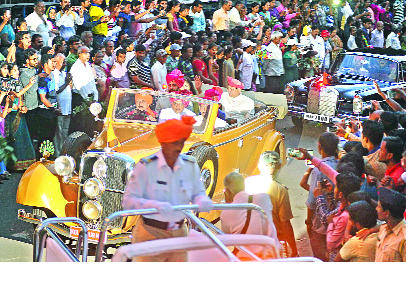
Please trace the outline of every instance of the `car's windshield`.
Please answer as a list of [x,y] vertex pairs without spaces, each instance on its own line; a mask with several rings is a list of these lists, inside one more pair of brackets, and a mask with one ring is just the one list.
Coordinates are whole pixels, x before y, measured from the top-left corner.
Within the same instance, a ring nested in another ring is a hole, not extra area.
[[377,80],[392,82],[397,82],[398,80],[397,73],[398,75],[398,66],[397,62],[388,59],[369,56],[361,55],[345,55],[340,64],[336,67],[337,73],[347,75],[360,75],[371,78]]
[[117,92],[113,116],[115,121],[149,124],[157,124],[165,121],[169,119],[179,119],[184,115],[192,116],[198,121],[194,125],[194,132],[199,133],[204,132],[208,123],[208,117],[210,113],[211,106],[207,100],[197,97],[171,94],[145,90],[137,90],[125,89]]

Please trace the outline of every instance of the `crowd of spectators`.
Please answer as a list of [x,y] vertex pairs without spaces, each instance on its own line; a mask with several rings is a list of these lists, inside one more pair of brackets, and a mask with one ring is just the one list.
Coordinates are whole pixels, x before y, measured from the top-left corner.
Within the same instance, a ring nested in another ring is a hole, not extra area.
[[[283,93],[286,83],[326,71],[341,52],[361,48],[382,48],[405,49],[405,0],[386,1],[378,0],[314,0],[253,1],[247,8],[241,1],[221,0],[216,11],[203,11],[203,2],[184,3],[177,0],[131,0],[62,0],[56,5],[47,7],[42,0],[35,0],[32,12],[22,18],[12,15],[8,8],[0,8],[0,72],[1,88],[0,133],[14,149],[17,160],[11,168],[23,171],[40,156],[37,149],[44,140],[52,140],[58,154],[68,134],[90,125],[83,115],[91,101],[108,102],[111,88],[148,88],[161,91],[182,91],[186,85],[190,93],[201,95],[202,83],[228,88],[230,78],[240,79],[244,89],[269,93]],[[339,250],[354,228],[362,227],[372,232],[377,230],[359,214],[371,210],[355,201],[352,192],[359,191],[357,187],[361,184],[365,199],[380,200],[377,209],[380,220],[400,220],[399,206],[391,204],[377,193],[383,186],[398,191],[398,195],[384,193],[385,197],[398,198],[405,190],[405,129],[405,107],[381,94],[395,112],[383,112],[379,106],[370,121],[346,128],[340,127],[336,134],[341,135],[341,143],[333,133],[322,135],[319,142],[319,150],[324,164],[335,170],[343,169],[338,174],[327,176],[336,187],[336,191],[323,195],[317,186],[324,178],[321,168],[309,169],[301,184],[309,191],[307,224],[314,254],[324,260],[347,259],[349,254]],[[348,153],[338,159],[336,144],[344,143],[344,139],[351,141],[346,143]],[[9,175],[3,162],[0,181]],[[178,86],[176,78],[185,78]],[[169,73],[175,81],[167,82]],[[169,106],[156,108],[158,113]],[[158,115],[154,112],[151,116],[155,121]]]

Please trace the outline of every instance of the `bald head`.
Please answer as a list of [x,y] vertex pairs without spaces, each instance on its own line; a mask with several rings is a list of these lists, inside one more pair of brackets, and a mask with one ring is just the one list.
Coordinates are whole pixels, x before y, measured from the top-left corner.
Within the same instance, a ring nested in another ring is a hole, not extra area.
[[244,177],[240,174],[236,172],[230,172],[224,179],[224,183],[225,189],[229,191],[232,195],[233,196],[240,192],[245,190],[245,184]]

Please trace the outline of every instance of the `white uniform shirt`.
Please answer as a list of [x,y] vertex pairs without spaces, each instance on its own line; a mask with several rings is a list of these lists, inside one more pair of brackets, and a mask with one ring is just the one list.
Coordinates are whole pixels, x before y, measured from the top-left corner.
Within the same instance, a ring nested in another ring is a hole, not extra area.
[[[197,204],[209,199],[205,193],[204,185],[200,179],[200,170],[194,159],[189,156],[183,155],[179,156],[176,162],[173,170],[168,166],[161,150],[150,157],[143,159],[135,165],[133,173],[128,182],[122,200],[122,206],[124,210],[149,208],[144,203],[149,200],[168,202],[173,206],[178,205],[187,205],[191,202]],[[146,217],[165,222],[178,222],[186,217],[182,212],[174,212],[169,216],[165,218],[159,214],[149,215]]]
[[[222,231],[228,234],[240,234],[245,224],[247,215],[247,210],[222,210],[220,217]],[[267,216],[268,228],[267,235],[268,236],[274,239],[279,247],[279,242],[278,242],[276,229],[273,222],[272,213],[272,204],[269,195],[261,193],[262,194],[255,194],[252,203],[261,207],[265,212]],[[266,229],[261,226],[267,226],[267,225],[264,221],[262,222],[260,215],[257,211],[253,210],[251,214],[249,226],[246,234],[263,235]],[[232,204],[243,204],[248,203],[249,194],[243,191],[235,195]],[[262,246],[249,246],[248,249],[254,253],[260,253],[264,250]]]
[[325,44],[323,38],[317,35],[316,38],[312,38],[314,37],[310,34],[308,34],[310,42],[313,47],[313,50],[317,52],[317,56],[319,57],[321,61],[324,59],[325,55]]
[[228,92],[223,92],[219,103],[222,104],[227,118],[235,118],[239,121],[245,117],[246,116],[239,117],[237,113],[241,112],[246,111],[249,113],[252,113],[254,109],[254,101],[250,98],[246,96],[241,94],[237,97],[233,98],[229,96]]
[[196,116],[196,114],[188,109],[186,108],[179,114],[175,113],[171,106],[170,108],[165,108],[160,111],[159,118],[159,123],[165,122],[167,120],[172,119],[176,119],[180,120],[182,115],[192,116]]
[[399,50],[401,49],[401,46],[398,35],[393,32],[391,32],[388,36],[386,40],[386,48],[392,47],[390,48],[394,49]]

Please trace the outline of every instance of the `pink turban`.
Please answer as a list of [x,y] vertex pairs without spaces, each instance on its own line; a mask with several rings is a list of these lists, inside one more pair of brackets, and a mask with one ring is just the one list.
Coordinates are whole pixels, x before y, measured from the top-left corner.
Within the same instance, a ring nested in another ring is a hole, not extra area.
[[205,94],[204,93],[206,99],[210,99],[214,101],[214,97],[217,97],[217,101],[221,100],[220,99],[221,94],[215,89],[213,87],[212,89],[207,90],[206,89]]
[[280,28],[281,31],[282,28],[282,24],[278,24],[274,25],[274,26],[272,31],[276,31],[276,29]]
[[[182,101],[182,102],[185,108],[186,107],[189,105],[189,101],[187,100],[175,98],[170,98],[170,100],[171,104],[176,101]],[[179,90],[181,91],[176,91],[173,93],[184,95],[192,95],[193,93],[191,91],[187,90]]]
[[244,87],[243,83],[238,80],[233,78],[229,76],[227,77],[228,79],[228,85],[236,88],[243,89]]
[[184,74],[178,69],[175,69],[170,73],[166,75],[166,79],[167,83],[174,81],[177,86],[181,88],[184,84],[185,80],[184,78]]

